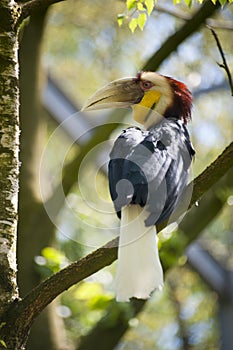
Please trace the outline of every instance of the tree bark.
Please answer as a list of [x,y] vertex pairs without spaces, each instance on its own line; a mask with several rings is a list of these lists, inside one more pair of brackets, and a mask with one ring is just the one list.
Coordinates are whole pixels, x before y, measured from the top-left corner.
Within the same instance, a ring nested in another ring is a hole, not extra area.
[[0,179],[0,323],[1,327],[0,332],[0,344],[5,345],[10,349],[14,349],[14,339],[11,337],[4,337],[7,321],[6,313],[8,309],[18,298],[18,292],[16,278],[17,269],[16,260],[17,217],[18,195],[19,159],[19,98],[18,77],[19,79],[17,52],[18,48],[17,33],[14,26],[18,18],[20,10],[19,6],[14,1],[0,0],[0,74],[1,78],[0,91],[0,169],[1,176]]
[[[21,17],[25,5],[21,5],[13,0],[0,0],[0,75],[1,79],[0,90],[0,172],[1,175],[0,180],[0,348],[4,348],[17,350],[24,349],[30,328],[29,324],[25,327],[23,318],[18,324],[14,314],[17,314],[17,303],[19,296],[16,278],[17,271],[16,256],[16,247],[18,216],[19,160],[19,81],[18,58],[18,29],[21,22],[25,15]],[[48,5],[57,0],[44,0],[43,5]],[[40,5],[40,1],[35,0],[34,4],[38,5],[37,10]],[[13,317],[9,310],[14,310]],[[26,15],[30,14],[29,8]]]
[[19,104],[18,72],[17,53],[18,45],[16,33],[14,29],[14,24],[18,17],[18,5],[12,1],[2,0],[0,2],[0,73],[1,77],[0,94],[0,171],[1,175],[0,182],[0,276],[0,318],[9,306],[18,296],[16,277],[17,268],[16,265],[16,244],[18,189],[19,163],[19,120],[18,116]]

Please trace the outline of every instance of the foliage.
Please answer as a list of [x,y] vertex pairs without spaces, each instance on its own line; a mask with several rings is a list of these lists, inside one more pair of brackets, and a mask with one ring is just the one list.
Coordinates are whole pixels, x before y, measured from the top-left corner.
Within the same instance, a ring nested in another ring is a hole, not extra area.
[[42,277],[46,277],[50,276],[54,273],[58,272],[61,268],[63,268],[67,265],[69,261],[68,260],[65,256],[64,253],[52,247],[46,247],[41,251],[41,256],[37,256],[35,257],[35,261],[37,268],[38,272],[40,273]]
[[118,23],[120,27],[123,23],[124,18],[129,20],[129,27],[131,31],[133,33],[138,26],[142,31],[144,27],[147,20],[147,17],[150,16],[153,10],[155,1],[153,0],[126,0],[126,5],[128,13],[127,15],[123,14],[118,15]]
[[[142,30],[143,30],[148,18],[151,14],[154,8],[154,6],[157,2],[157,0],[126,0],[126,12],[124,13],[118,14],[118,25],[121,27],[125,19],[128,23],[128,26],[132,33],[134,33],[135,29],[138,28]],[[227,4],[227,2],[232,3],[233,1],[233,0],[210,0],[215,4],[219,1],[219,3],[223,6]],[[183,0],[183,1],[189,8],[193,5],[193,1],[191,0]],[[181,4],[182,0],[172,0],[175,5]],[[197,3],[202,4],[204,0],[196,0]]]
[[82,336],[92,329],[92,328],[104,315],[106,309],[114,297],[113,293],[109,292],[104,289],[103,285],[98,282],[92,281],[83,281],[80,285],[72,287],[69,292],[63,293],[61,300],[63,306],[68,307],[69,311],[64,317],[66,327],[71,338],[74,342],[77,338],[77,336]]

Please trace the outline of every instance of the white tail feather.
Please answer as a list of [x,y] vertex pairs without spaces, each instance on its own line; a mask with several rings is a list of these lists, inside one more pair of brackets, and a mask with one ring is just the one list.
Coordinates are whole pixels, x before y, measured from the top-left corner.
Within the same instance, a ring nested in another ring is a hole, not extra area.
[[116,297],[117,301],[128,301],[133,297],[140,299],[145,299],[149,298],[151,293],[156,289],[161,289],[163,285],[163,272],[160,261],[157,244],[158,240],[155,226],[146,227],[144,222],[148,214],[144,209],[137,205],[129,205],[129,206],[122,208],[119,246],[118,251],[118,264],[116,278]]

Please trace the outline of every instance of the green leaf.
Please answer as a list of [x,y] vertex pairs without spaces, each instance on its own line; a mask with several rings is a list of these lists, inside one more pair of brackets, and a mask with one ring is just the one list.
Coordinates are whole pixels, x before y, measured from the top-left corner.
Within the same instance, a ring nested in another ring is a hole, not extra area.
[[0,344],[5,348],[7,348],[7,346],[4,340],[0,339]]
[[60,268],[67,264],[67,260],[64,254],[52,247],[45,247],[42,251],[42,255],[46,260],[46,267],[50,269],[54,272],[56,272],[60,270]]
[[130,22],[129,23],[129,29],[130,29],[133,34],[138,25],[138,19],[136,18],[132,18]]
[[219,3],[222,5],[220,6],[224,6],[226,4],[227,0],[219,0]]
[[119,27],[122,26],[124,18],[125,18],[125,15],[123,14],[119,14],[118,13],[117,20]]
[[138,17],[138,20],[137,20],[139,28],[140,28],[142,31],[144,27],[147,19],[147,15],[145,13],[141,13]]
[[42,254],[46,259],[51,261],[57,264],[59,264],[65,260],[65,255],[59,251],[52,247],[46,247],[42,250]]
[[217,0],[211,0],[214,4],[215,5]]
[[110,293],[107,294],[97,295],[93,297],[93,298],[89,300],[88,305],[91,310],[100,309],[106,309],[106,308],[109,304],[114,298],[114,295]]
[[147,9],[148,15],[150,15],[153,10],[154,6],[154,2],[156,1],[152,0],[145,0],[145,5]]
[[192,0],[184,0],[187,6],[190,7],[192,6]]
[[140,2],[138,2],[137,5],[137,9],[140,11],[144,11],[145,9],[142,3]]
[[135,0],[127,0],[126,3],[127,9],[130,10],[136,7],[136,5],[137,1]]

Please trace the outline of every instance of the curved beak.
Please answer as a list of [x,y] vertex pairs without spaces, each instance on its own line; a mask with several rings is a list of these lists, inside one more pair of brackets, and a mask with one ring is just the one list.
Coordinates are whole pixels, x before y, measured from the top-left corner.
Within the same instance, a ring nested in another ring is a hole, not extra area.
[[142,97],[144,96],[144,92],[140,87],[139,81],[135,78],[125,78],[113,81],[108,84],[95,92],[87,101],[85,105],[83,106],[82,110],[86,110],[85,111],[110,108],[118,108],[116,107],[126,108],[141,101]]

